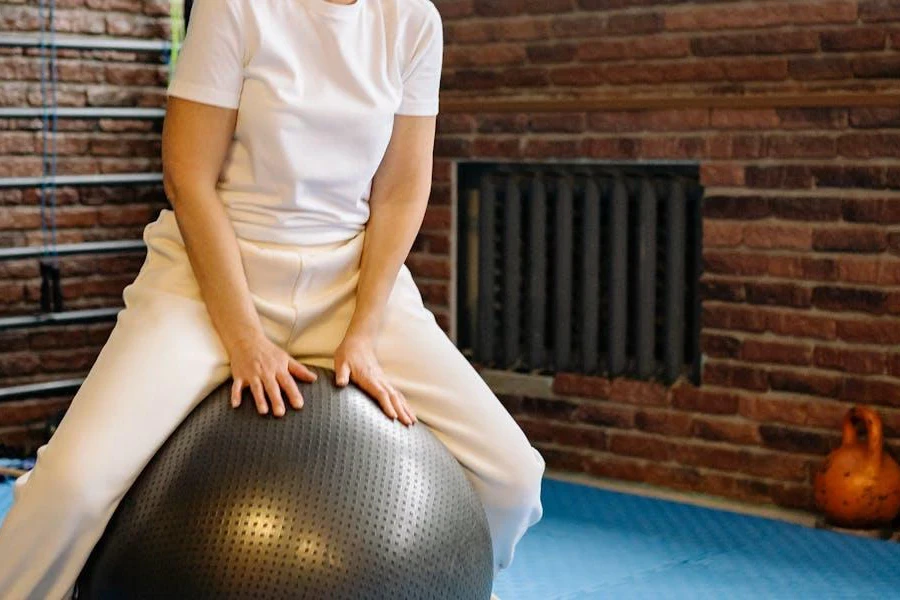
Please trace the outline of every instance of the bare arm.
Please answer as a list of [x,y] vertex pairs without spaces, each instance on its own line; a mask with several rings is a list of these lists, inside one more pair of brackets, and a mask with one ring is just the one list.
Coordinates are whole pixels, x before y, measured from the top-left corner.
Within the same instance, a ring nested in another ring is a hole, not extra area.
[[268,340],[251,297],[234,229],[218,195],[216,183],[233,135],[238,111],[169,96],[162,138],[162,156],[165,192],[173,207],[189,260],[211,319],[229,354],[233,374],[232,405],[238,407],[242,388],[249,385],[260,413],[267,412],[264,389],[277,417],[285,413],[280,388],[284,387],[294,408],[302,407],[302,397],[290,373],[310,382],[314,375]]
[[374,177],[370,203],[371,208],[362,257],[356,310],[350,325],[350,332],[375,335],[380,326],[382,314],[400,267],[406,259],[421,226],[429,196],[432,178],[432,158],[435,130],[435,118],[397,115],[392,136],[384,157]]
[[404,397],[388,382],[377,363],[374,348],[386,304],[401,266],[407,257],[421,225],[427,204],[431,185],[435,128],[435,117],[396,115],[393,133],[384,157],[374,177],[370,199],[370,213],[361,261],[356,307],[344,340],[334,356],[338,385],[346,385],[351,378],[378,400],[387,414],[409,424],[416,420]]
[[240,256],[235,233],[216,190],[216,183],[233,134],[237,111],[169,96],[162,136],[162,155],[165,193],[173,207],[189,259],[212,320],[226,346],[233,346],[242,339],[263,335],[263,330],[250,295]]

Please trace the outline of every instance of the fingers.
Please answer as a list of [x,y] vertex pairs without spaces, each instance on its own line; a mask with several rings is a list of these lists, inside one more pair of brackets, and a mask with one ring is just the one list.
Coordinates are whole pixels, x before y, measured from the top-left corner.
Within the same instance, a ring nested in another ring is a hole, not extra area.
[[401,394],[382,378],[367,375],[360,377],[362,387],[371,395],[375,398],[387,416],[392,419],[398,420],[405,425],[412,425],[416,420],[404,397]]
[[272,406],[273,416],[280,417],[285,414],[285,408],[283,398],[281,393],[281,389],[274,375],[268,374],[263,380],[266,392],[267,393]]
[[392,386],[387,386],[395,406],[407,416],[408,422],[407,424],[413,424],[418,421],[411,408],[403,395]]
[[351,371],[349,362],[345,360],[340,360],[335,363],[336,384],[342,387],[348,385]]
[[288,365],[288,372],[303,381],[311,383],[317,379],[317,375],[304,365],[293,358],[289,356]]
[[303,397],[294,379],[289,371],[279,371],[276,376],[280,385],[286,391],[290,405],[295,409],[299,410],[303,405]]
[[233,408],[239,407],[241,402],[243,385],[240,379],[235,378],[232,385],[231,392],[231,404]]
[[266,401],[262,383],[258,378],[253,378],[250,385],[257,410],[262,416],[268,413],[268,405]]

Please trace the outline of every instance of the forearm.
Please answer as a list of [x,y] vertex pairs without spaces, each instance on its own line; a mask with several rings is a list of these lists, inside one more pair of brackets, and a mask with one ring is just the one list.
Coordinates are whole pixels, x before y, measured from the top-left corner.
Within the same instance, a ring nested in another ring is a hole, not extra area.
[[421,225],[427,204],[430,181],[430,175],[426,178],[416,178],[403,182],[399,182],[385,190],[374,188],[361,262],[356,307],[348,332],[374,336],[380,328],[382,315],[400,268],[407,257]]
[[265,334],[249,290],[234,229],[214,188],[207,186],[196,186],[182,190],[167,189],[167,194],[173,207],[191,265],[212,321],[226,347],[230,349],[238,342]]

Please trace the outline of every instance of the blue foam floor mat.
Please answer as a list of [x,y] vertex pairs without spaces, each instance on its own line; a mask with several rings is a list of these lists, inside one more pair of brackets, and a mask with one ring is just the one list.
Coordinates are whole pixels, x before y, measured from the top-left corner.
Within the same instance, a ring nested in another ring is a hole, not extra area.
[[[786,523],[545,479],[542,492],[544,518],[527,533],[517,548],[512,566],[498,575],[494,591],[504,600],[659,599],[761,599],[900,598],[900,545],[812,529]],[[0,523],[12,501],[11,480],[0,484]]]

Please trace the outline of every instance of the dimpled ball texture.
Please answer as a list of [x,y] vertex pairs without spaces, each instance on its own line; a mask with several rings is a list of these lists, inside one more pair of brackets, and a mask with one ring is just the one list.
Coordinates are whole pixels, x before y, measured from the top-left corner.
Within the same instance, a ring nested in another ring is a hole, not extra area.
[[188,415],[148,464],[118,506],[78,578],[77,599],[280,599],[299,598],[321,600],[404,599],[489,600],[492,583],[492,545],[484,509],[457,461],[422,422],[408,428],[386,416],[376,402],[355,386],[335,387],[333,371],[313,367],[319,378],[314,384],[298,383],[306,401],[300,412],[289,408],[283,418],[259,415],[247,388],[240,408],[230,407],[230,380],[218,387]]

